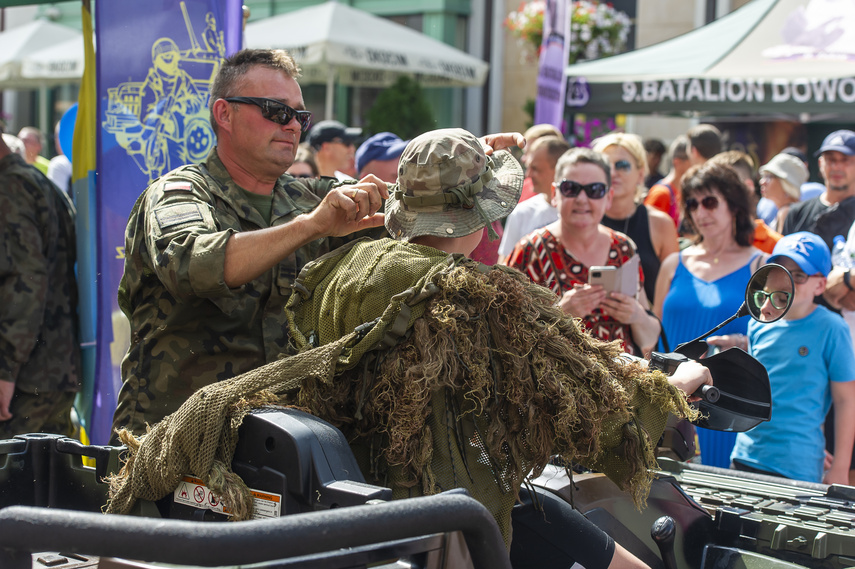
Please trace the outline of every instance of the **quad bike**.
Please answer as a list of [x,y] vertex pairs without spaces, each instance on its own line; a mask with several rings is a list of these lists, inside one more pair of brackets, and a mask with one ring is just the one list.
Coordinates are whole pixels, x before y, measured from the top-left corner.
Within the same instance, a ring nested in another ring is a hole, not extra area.
[[[201,523],[227,519],[227,511],[199,480],[186,476],[173,494],[156,502],[142,502],[136,516],[106,516],[98,513],[108,497],[102,477],[118,469],[122,447],[87,446],[60,436],[29,434],[0,443],[0,568],[140,568],[163,562],[181,566],[274,568],[297,567],[450,567],[501,568],[510,566],[502,536],[487,509],[460,490],[429,497],[390,501],[391,490],[366,484],[342,433],[324,421],[294,409],[255,412],[245,418],[232,468],[253,491],[258,519],[239,523]],[[638,512],[631,499],[601,474],[551,465],[533,483],[562,497],[653,568],[730,569],[778,567],[833,568],[855,566],[855,488],[803,483],[662,459],[645,510]],[[700,394],[701,426],[722,430],[746,430],[771,416],[771,397],[766,369],[742,350],[730,349],[701,360],[712,371],[715,387]],[[762,322],[782,318],[788,307],[770,316],[755,301],[770,274],[785,268],[769,264],[754,274],[746,290],[746,302],[731,319],[749,314]],[[703,340],[713,331],[677,348],[674,354],[654,354],[651,364],[669,372],[684,358],[698,358],[705,350]],[[678,425],[659,441],[674,455],[684,457],[689,446],[686,434]],[[94,458],[96,467],[83,466],[82,457]]]

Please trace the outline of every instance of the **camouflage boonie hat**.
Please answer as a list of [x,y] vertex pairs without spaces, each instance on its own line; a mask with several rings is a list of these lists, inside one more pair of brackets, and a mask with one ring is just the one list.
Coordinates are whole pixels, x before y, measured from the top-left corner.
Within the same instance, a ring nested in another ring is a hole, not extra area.
[[521,193],[524,175],[520,164],[507,150],[495,151],[491,156],[487,156],[483,145],[474,135],[462,129],[443,129],[429,132],[415,138],[406,147],[400,159],[397,184],[390,188],[390,196],[385,205],[385,225],[392,237],[398,240],[409,240],[417,236],[462,237],[487,226],[492,240],[498,238],[490,225],[493,221],[506,217],[517,204]]

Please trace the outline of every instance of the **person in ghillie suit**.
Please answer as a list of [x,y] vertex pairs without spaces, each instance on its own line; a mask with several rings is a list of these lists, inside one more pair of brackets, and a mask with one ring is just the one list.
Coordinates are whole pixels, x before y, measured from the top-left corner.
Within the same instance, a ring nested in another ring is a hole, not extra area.
[[[391,487],[395,499],[434,493],[463,486],[492,512],[510,548],[513,566],[569,567],[576,559],[588,569],[644,565],[560,499],[543,493],[535,497],[520,488],[530,473],[538,474],[553,456],[602,471],[642,504],[650,484],[654,448],[669,414],[692,416],[685,395],[712,381],[706,369],[694,362],[684,363],[670,379],[621,358],[618,344],[598,342],[556,306],[556,296],[515,270],[500,266],[488,267],[466,258],[493,221],[505,216],[516,205],[522,186],[522,169],[508,151],[489,152],[472,134],[458,128],[429,132],[412,140],[405,150],[385,208],[386,226],[393,238],[355,241],[304,266],[286,307],[289,334],[301,353],[199,391],[177,412],[164,420],[140,441],[120,432],[133,452],[122,476],[115,478],[108,511],[124,512],[137,497],[158,498],[139,489],[155,477],[139,470],[135,461],[177,465],[168,473],[170,485],[186,472],[206,479],[229,464],[241,415],[225,404],[214,410],[209,404],[227,392],[229,402],[252,400],[242,408],[269,403],[297,405],[338,427],[346,435],[368,482]],[[165,456],[165,447],[198,448],[200,424],[222,442],[215,457]]]
[[[380,316],[381,310],[404,297],[421,311],[394,346],[363,355],[357,364],[340,360],[340,372],[332,383],[310,382],[300,391],[298,403],[339,427],[350,441],[368,481],[393,488],[396,499],[464,487],[492,511],[509,541],[513,509],[512,561],[550,565],[537,555],[559,555],[561,567],[571,556],[590,569],[613,562],[611,539],[571,509],[576,519],[544,494],[533,501],[546,504],[547,520],[568,519],[585,538],[568,540],[567,527],[556,523],[565,552],[551,551],[542,512],[532,512],[532,498],[518,489],[532,470],[537,474],[554,454],[604,472],[642,503],[649,487],[654,448],[670,411],[682,416],[690,414],[684,395],[711,381],[706,369],[694,362],[671,379],[621,359],[618,344],[598,342],[556,306],[556,296],[515,270],[500,266],[488,267],[466,258],[491,222],[509,213],[519,198],[523,178],[518,162],[505,150],[488,155],[475,137],[460,128],[429,132],[411,141],[401,157],[396,184],[385,207],[385,224],[392,238],[362,242],[330,254],[335,264],[323,258],[305,267],[297,282],[313,294],[294,294],[286,310],[293,312],[291,335],[301,348],[325,344]],[[633,556],[618,546],[614,561],[625,563]]]

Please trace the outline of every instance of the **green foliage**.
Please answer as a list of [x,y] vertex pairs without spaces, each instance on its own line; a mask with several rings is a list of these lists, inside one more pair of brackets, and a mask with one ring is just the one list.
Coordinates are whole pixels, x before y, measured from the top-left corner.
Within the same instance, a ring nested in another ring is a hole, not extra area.
[[405,140],[410,139],[424,132],[435,128],[436,122],[431,109],[418,82],[407,76],[401,76],[392,86],[380,93],[371,109],[366,114],[366,129],[373,133],[388,131],[396,134]]
[[523,109],[527,116],[526,121],[526,128],[529,128],[534,125],[535,102],[535,98],[528,98],[524,104]]

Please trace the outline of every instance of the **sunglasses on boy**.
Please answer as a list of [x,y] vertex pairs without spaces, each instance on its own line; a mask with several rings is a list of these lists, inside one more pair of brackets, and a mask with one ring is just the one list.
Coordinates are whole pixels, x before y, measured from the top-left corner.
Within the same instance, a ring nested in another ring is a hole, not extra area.
[[719,200],[716,196],[708,195],[699,200],[695,198],[690,198],[686,200],[685,205],[687,211],[691,213],[697,210],[700,205],[709,211],[716,209],[719,205]]
[[275,123],[283,126],[288,124],[296,117],[302,132],[307,131],[311,125],[312,119],[312,113],[309,111],[300,111],[273,99],[256,97],[228,97],[223,99],[230,103],[250,104],[260,108],[262,117]]
[[585,185],[579,183],[571,180],[563,179],[555,185],[562,196],[569,198],[576,198],[583,190],[589,199],[600,199],[604,197],[608,190],[608,186],[604,183],[596,182]]

